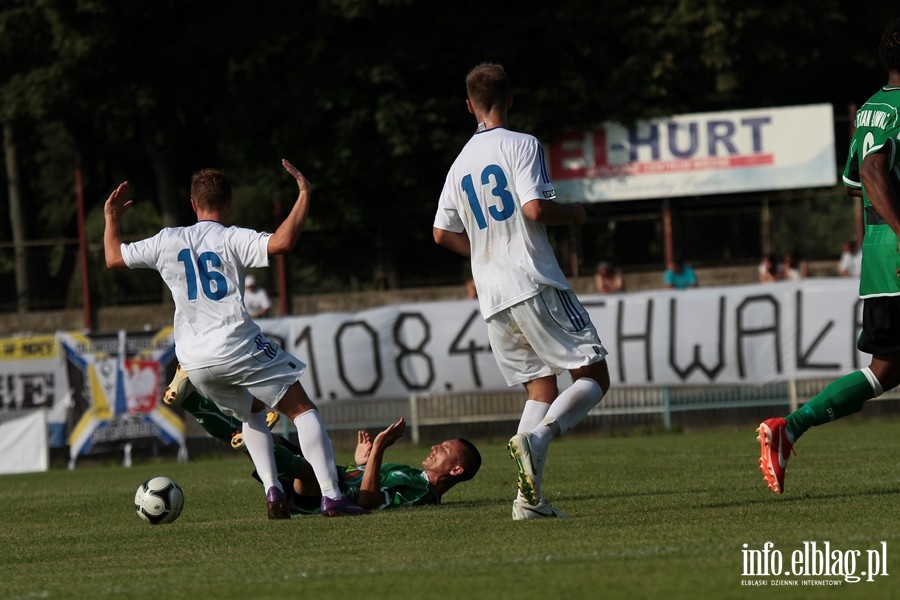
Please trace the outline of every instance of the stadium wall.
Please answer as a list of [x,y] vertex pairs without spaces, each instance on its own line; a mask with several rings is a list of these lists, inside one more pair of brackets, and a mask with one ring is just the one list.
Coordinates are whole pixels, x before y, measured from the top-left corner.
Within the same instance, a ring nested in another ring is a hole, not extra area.
[[[298,295],[292,299],[292,314],[298,315],[322,312],[354,312],[371,308],[411,302],[460,299],[466,296],[464,285],[416,288],[380,291]],[[171,303],[148,305],[102,307],[96,311],[94,330],[100,332],[156,330],[172,324],[173,310]],[[5,313],[0,319],[0,336],[48,334],[61,330],[83,330],[83,315],[80,307],[64,310]],[[745,265],[732,267],[699,267],[695,269],[702,286],[716,286],[752,283],[757,281],[757,265]],[[626,291],[643,291],[661,288],[663,270],[627,272],[623,275]],[[837,275],[837,261],[815,261],[810,263],[810,275],[816,277]],[[579,294],[595,292],[593,276],[570,277],[572,288]]]

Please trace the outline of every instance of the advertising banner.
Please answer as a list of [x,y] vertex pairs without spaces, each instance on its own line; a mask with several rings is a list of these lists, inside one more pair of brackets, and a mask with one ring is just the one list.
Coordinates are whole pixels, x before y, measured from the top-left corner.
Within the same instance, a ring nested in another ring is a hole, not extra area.
[[161,391],[165,384],[162,378],[164,367],[172,360],[174,353],[171,337],[171,329],[167,329],[155,335],[129,336],[123,331],[113,336],[97,336],[91,337],[70,333],[60,333],[61,344],[66,356],[68,381],[72,391],[72,413],[68,439],[70,468],[74,467],[77,457],[89,453],[96,447],[117,447],[125,444],[152,439],[158,440],[165,444],[177,444],[185,453],[185,425],[182,418],[161,401]]
[[595,202],[733,193],[768,190],[834,186],[837,180],[835,156],[833,110],[830,104],[799,106],[681,115],[638,122],[628,127],[610,122],[594,131],[568,133],[555,138],[549,149],[551,174],[561,201]]
[[[836,377],[867,364],[869,358],[854,348],[860,325],[862,304],[857,295],[858,280],[839,278],[816,278],[797,282],[654,291],[609,295],[584,295],[580,296],[609,352],[608,362],[613,385],[755,385],[791,379]],[[262,329],[308,366],[300,382],[314,401],[360,398],[401,398],[412,394],[506,390],[490,350],[486,328],[474,300],[397,305],[354,313],[327,313],[260,321]]]
[[48,446],[47,409],[41,408],[19,411],[8,411],[0,412],[0,474],[40,472],[46,471],[49,467]]
[[[804,281],[674,290],[666,289],[605,295],[585,294],[580,296],[609,354],[607,359],[613,386],[756,385],[796,379],[837,377],[868,364],[869,357],[855,349],[855,342],[861,326],[862,303],[857,294],[858,280],[847,278],[811,278]],[[264,332],[308,365],[300,381],[316,403],[355,399],[377,400],[406,398],[413,394],[508,390],[492,355],[484,323],[475,300],[397,304],[353,313],[321,313],[258,321]],[[44,398],[67,398],[64,416],[56,416],[70,451],[70,464],[98,447],[119,448],[128,443],[150,440],[184,447],[185,425],[180,415],[161,403],[161,393],[175,360],[170,328],[157,333],[90,336],[64,332],[28,347],[6,343],[6,356],[20,355],[21,360],[0,360],[4,375],[4,407],[0,419],[20,408],[45,408],[48,420],[58,404]],[[64,353],[64,360],[52,356],[53,348]]]
[[64,446],[69,403],[68,384],[56,334],[36,336],[0,338],[0,419],[4,418],[6,412],[39,408],[47,410],[46,419],[50,446]]

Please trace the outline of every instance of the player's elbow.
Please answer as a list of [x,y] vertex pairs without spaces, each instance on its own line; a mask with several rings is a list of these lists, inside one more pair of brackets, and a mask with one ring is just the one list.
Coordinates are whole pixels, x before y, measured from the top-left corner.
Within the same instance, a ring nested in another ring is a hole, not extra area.
[[380,506],[383,499],[380,493],[367,490],[361,489],[356,500],[357,505],[364,509],[371,510],[377,509]]
[[121,254],[105,254],[105,262],[108,269],[123,269],[127,267]]
[[269,239],[267,245],[267,253],[271,256],[286,254],[291,251],[294,245],[293,241],[272,235]]
[[866,183],[872,181],[881,174],[887,172],[887,158],[882,152],[875,152],[865,157],[860,165],[859,170],[860,177],[865,187]]
[[445,248],[464,256],[470,256],[471,250],[468,235],[464,232],[454,232],[445,230],[438,228],[433,228],[433,236],[436,243]]
[[448,244],[449,232],[443,229],[437,227],[433,227],[433,238],[436,244],[446,247]]
[[530,220],[547,225],[557,225],[577,221],[569,213],[568,208],[560,205],[551,200],[534,199],[524,204],[522,208],[523,214]]
[[536,222],[541,222],[541,219],[546,215],[545,207],[545,203],[539,200],[533,200],[524,204],[522,208],[523,214],[529,219]]

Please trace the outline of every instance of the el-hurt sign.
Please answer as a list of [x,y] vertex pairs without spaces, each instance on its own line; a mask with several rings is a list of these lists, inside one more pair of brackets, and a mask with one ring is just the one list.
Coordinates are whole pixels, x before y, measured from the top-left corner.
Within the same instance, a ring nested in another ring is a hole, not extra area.
[[556,138],[550,147],[551,173],[561,200],[573,202],[593,202],[716,194],[836,185],[837,167],[835,160],[833,113],[830,103],[804,106],[684,115],[639,122],[627,127],[612,122],[594,131],[568,133]]

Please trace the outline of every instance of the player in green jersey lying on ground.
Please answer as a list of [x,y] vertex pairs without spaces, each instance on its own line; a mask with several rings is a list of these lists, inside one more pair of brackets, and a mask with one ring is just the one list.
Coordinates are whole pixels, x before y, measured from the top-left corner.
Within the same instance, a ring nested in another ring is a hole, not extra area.
[[[358,431],[358,443],[352,465],[337,467],[341,488],[346,497],[353,499],[361,508],[370,509],[440,504],[442,496],[456,484],[474,477],[481,465],[481,456],[474,444],[464,439],[450,439],[431,447],[431,451],[422,463],[422,467],[383,462],[385,450],[401,437],[405,430],[406,422],[401,418],[376,435],[374,439],[365,431]],[[315,474],[297,446],[280,436],[274,436],[276,468],[292,514],[319,514],[321,495]],[[198,393],[191,384],[185,373],[179,369],[164,393],[164,402],[171,406],[179,406],[193,415],[209,434],[237,449],[243,449],[241,422],[222,413],[215,404]],[[268,424],[271,429],[277,421],[277,413],[269,413]],[[252,477],[260,480],[255,470]]]

